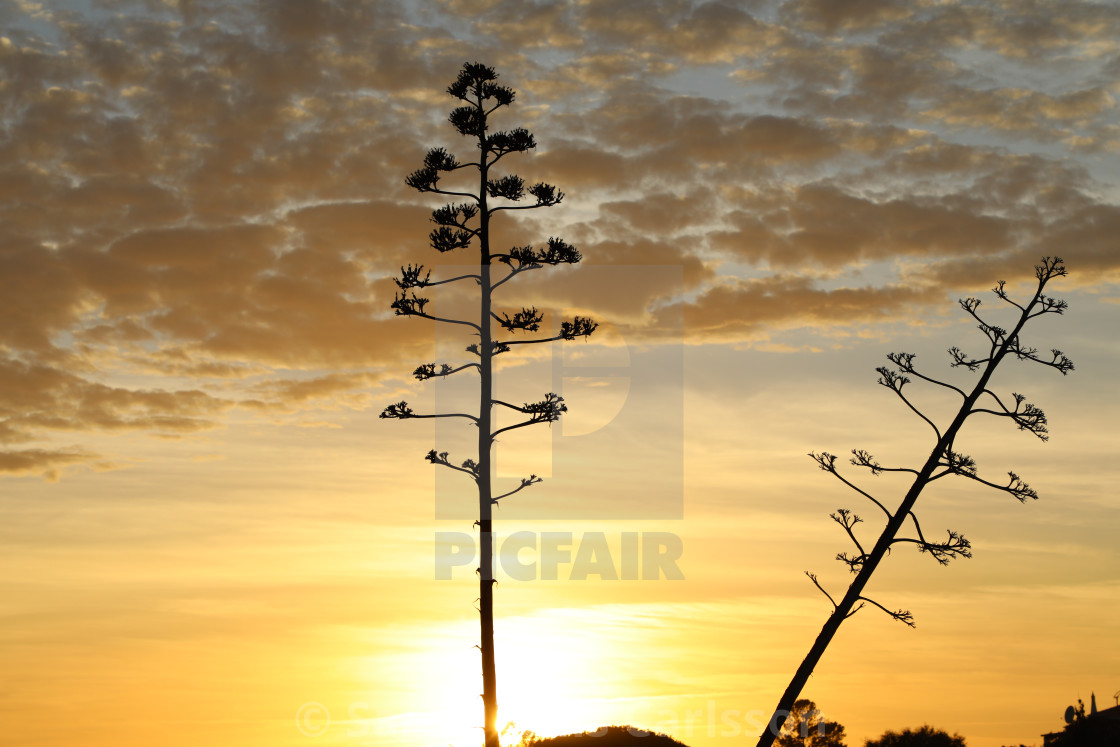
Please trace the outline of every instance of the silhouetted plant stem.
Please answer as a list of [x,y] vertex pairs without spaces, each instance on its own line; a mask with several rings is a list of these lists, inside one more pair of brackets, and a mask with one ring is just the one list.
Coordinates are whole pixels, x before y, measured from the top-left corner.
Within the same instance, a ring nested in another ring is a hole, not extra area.
[[[498,340],[495,336],[494,324],[511,333],[538,331],[545,316],[532,307],[500,315],[494,311],[494,291],[518,274],[543,267],[580,262],[580,252],[559,238],[549,238],[547,248],[535,249],[531,244],[493,253],[490,240],[490,220],[498,211],[534,209],[559,205],[565,194],[542,182],[526,188],[523,179],[512,174],[491,180],[491,167],[507,154],[525,152],[536,147],[533,135],[523,128],[498,132],[489,131],[489,115],[514,101],[514,90],[496,84],[497,75],[492,68],[468,62],[447,92],[464,104],[453,109],[448,119],[461,135],[473,137],[478,148],[478,162],[462,163],[442,147],[428,150],[423,166],[404,180],[417,191],[464,198],[470,202],[446,205],[433,211],[431,220],[439,226],[429,234],[431,247],[442,253],[469,247],[477,238],[479,251],[478,271],[436,281],[422,264],[403,267],[396,283],[400,291],[391,306],[397,314],[469,327],[479,338],[465,349],[479,360],[458,365],[430,363],[420,364],[412,374],[419,380],[449,376],[473,368],[479,373],[478,414],[453,413],[418,414],[404,401],[386,406],[380,417],[401,419],[458,417],[469,420],[478,428],[477,456],[454,465],[448,453],[433,449],[425,456],[429,462],[467,475],[476,481],[478,496],[480,643],[486,747],[499,747],[493,601],[494,589],[493,505],[542,480],[534,474],[521,479],[518,487],[494,496],[491,453],[497,436],[507,430],[556,421],[566,409],[561,396],[550,392],[541,401],[520,406],[494,398],[494,357],[519,345],[574,339],[591,335],[598,324],[581,316],[560,324],[560,333],[552,337]],[[414,290],[461,281],[474,281],[479,287],[478,322],[434,315],[425,310],[431,299],[418,296]],[[440,187],[441,174],[465,168],[478,169],[478,194]],[[525,420],[496,429],[493,414],[494,404],[528,416]],[[535,205],[513,205],[527,194],[535,198]],[[505,275],[495,281],[494,268],[506,266]],[[489,198],[500,198],[506,201],[493,207]]]
[[[479,207],[480,281],[481,286],[479,320],[481,353],[478,444],[479,462],[478,490],[480,541],[480,644],[483,690],[485,747],[498,747],[500,738],[497,723],[498,708],[494,643],[493,595],[495,581],[494,573],[492,521],[492,424],[493,374],[492,299],[487,182],[489,170],[487,141],[485,131],[479,135],[480,165]],[[477,104],[480,111],[484,111],[482,95],[479,90]]]
[[[794,704],[842,623],[869,602],[913,628],[913,616],[906,610],[891,611],[864,595],[865,586],[893,544],[911,541],[944,565],[952,557],[970,557],[970,546],[963,536],[951,531],[945,542],[928,542],[912,510],[923,490],[932,482],[948,474],[964,476],[1009,493],[1021,501],[1038,496],[1012,472],[1007,486],[1000,486],[978,478],[972,459],[953,450],[957,434],[970,415],[980,412],[1010,418],[1023,430],[1028,430],[1045,441],[1045,415],[1031,404],[1021,408],[1022,396],[1015,394],[1015,410],[1008,409],[987,387],[998,366],[1009,354],[1055,368],[1065,375],[1074,365],[1059,350],[1053,350],[1053,360],[1038,359],[1036,349],[1023,347],[1019,336],[1027,321],[1047,313],[1062,313],[1066,303],[1045,296],[1043,292],[1050,279],[1067,274],[1060,258],[1046,258],[1035,268],[1038,284],[1031,300],[1023,307],[1007,298],[1002,280],[994,290],[997,296],[1020,310],[1019,318],[1010,333],[983,321],[976,313],[978,299],[961,300],[961,306],[980,323],[980,328],[992,342],[987,358],[975,359],[952,347],[953,365],[982,371],[974,387],[967,394],[954,386],[922,375],[914,367],[912,354],[893,354],[887,357],[899,367],[901,373],[880,367],[880,383],[893,391],[940,436],[922,467],[916,471],[906,468],[884,468],[865,452],[854,450],[852,464],[869,469],[874,476],[884,471],[913,472],[916,477],[896,510],[891,514],[880,501],[837,474],[834,456],[826,453],[809,455],[824,469],[870,500],[887,514],[887,522],[871,551],[866,553],[852,530],[861,519],[843,508],[831,517],[845,529],[859,552],[849,558],[844,552],[836,556],[857,575],[838,604],[820,585],[813,574],[806,573],[815,584],[835,606],[781,697],[771,719],[758,740],[758,747],[772,746]],[[964,400],[944,433],[909,402],[901,389],[909,382],[906,373],[957,392]],[[908,518],[913,520],[918,538],[899,538],[899,533]],[[984,394],[993,397],[1000,411],[976,407]]]

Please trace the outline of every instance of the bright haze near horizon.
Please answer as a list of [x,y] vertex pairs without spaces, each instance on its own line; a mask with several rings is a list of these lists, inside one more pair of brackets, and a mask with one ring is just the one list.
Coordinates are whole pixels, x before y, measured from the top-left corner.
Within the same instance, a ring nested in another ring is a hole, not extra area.
[[[499,248],[563,237],[582,251],[584,262],[522,275],[501,289],[502,312],[533,304],[556,315],[589,314],[602,324],[590,340],[516,350],[499,360],[498,395],[523,403],[559,391],[571,410],[559,424],[504,433],[498,448],[499,488],[533,472],[546,480],[510,498],[495,515],[499,536],[519,532],[608,546],[610,561],[582,580],[559,550],[556,580],[546,580],[538,543],[518,553],[536,578],[500,578],[496,594],[499,723],[545,735],[630,723],[668,733],[694,747],[750,743],[831,609],[805,570],[836,596],[851,578],[834,556],[852,546],[828,514],[843,506],[863,515],[867,542],[879,529],[874,507],[818,468],[805,454],[866,449],[886,466],[915,466],[931,447],[930,430],[875,378],[889,351],[915,352],[923,372],[964,384],[971,375],[948,367],[950,346],[981,354],[985,340],[956,302],[972,295],[1005,321],[991,287],[1001,278],[1022,299],[1040,256],[1061,255],[1071,272],[1050,288],[1070,309],[1028,326],[1026,343],[1072,357],[1072,374],[1008,360],[993,386],[1002,396],[1019,391],[1050,416],[1047,444],[995,418],[971,420],[957,444],[993,482],[1015,470],[1041,495],[1026,505],[970,481],[939,480],[917,504],[925,533],[963,532],[975,554],[944,567],[906,545],[894,549],[867,590],[878,603],[915,614],[914,631],[869,607],[846,622],[803,693],[848,730],[848,744],[925,723],[965,736],[972,747],[1039,743],[1078,697],[1108,707],[1120,683],[1120,515],[1117,498],[1120,236],[1120,8],[1110,2],[898,0],[474,2],[0,0],[0,661],[0,743],[52,746],[477,745],[482,717],[473,565],[438,579],[436,532],[472,533],[473,485],[423,461],[433,447],[463,458],[470,430],[449,422],[379,420],[384,405],[405,400],[424,413],[468,397],[471,379],[421,384],[409,375],[418,364],[461,353],[470,338],[390,313],[400,266],[423,262],[439,277],[475,255],[436,256],[426,243],[438,197],[414,193],[403,181],[437,145],[470,160],[473,148],[447,124],[448,87],[465,61],[491,64],[518,95],[496,126],[531,128],[539,147],[500,166],[566,192],[562,205],[497,218]],[[620,580],[631,534],[680,538],[682,580]],[[844,473],[891,506],[906,484],[852,470]],[[955,403],[914,381],[924,411],[944,422]],[[469,287],[429,289],[433,308],[458,309]]]

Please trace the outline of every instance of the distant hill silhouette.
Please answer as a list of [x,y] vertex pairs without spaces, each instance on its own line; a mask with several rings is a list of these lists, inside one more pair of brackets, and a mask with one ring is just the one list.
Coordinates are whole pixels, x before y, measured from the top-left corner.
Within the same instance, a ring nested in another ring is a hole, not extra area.
[[521,744],[535,747],[688,747],[682,743],[666,735],[642,730],[636,727],[624,726],[610,726],[595,732],[586,732],[549,738],[532,739]]

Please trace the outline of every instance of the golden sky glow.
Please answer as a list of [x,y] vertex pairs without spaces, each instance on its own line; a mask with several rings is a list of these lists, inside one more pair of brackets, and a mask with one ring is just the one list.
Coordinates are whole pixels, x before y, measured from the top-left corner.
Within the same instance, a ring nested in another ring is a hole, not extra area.
[[[500,361],[498,396],[523,402],[560,390],[572,413],[549,430],[511,432],[498,447],[499,475],[546,477],[496,513],[497,532],[572,533],[572,551],[600,536],[619,567],[630,533],[679,537],[684,580],[570,579],[572,563],[559,563],[557,580],[503,580],[496,594],[499,721],[546,735],[628,722],[670,733],[693,747],[751,743],[830,609],[803,571],[839,591],[847,577],[835,554],[850,547],[828,514],[841,505],[873,515],[805,453],[866,448],[884,463],[912,465],[931,446],[923,425],[874,380],[887,352],[909,350],[931,375],[952,377],[945,349],[984,341],[955,302],[971,295],[998,309],[989,289],[1001,277],[1020,293],[1040,255],[1062,255],[1071,273],[1051,288],[1071,309],[1030,329],[1031,345],[1062,348],[1078,365],[1071,375],[1009,363],[997,385],[1045,408],[1053,440],[1045,444],[998,421],[970,423],[962,445],[991,480],[1015,469],[1042,497],[1026,505],[970,484],[940,484],[917,504],[925,528],[963,531],[976,555],[944,567],[903,547],[871,581],[876,600],[915,613],[915,631],[870,608],[846,623],[803,693],[849,732],[848,744],[925,723],[965,736],[971,747],[1036,744],[1078,697],[1108,706],[1120,685],[1120,526],[1116,371],[1120,369],[1120,10],[1113,2],[972,0],[535,0],[0,0],[0,743],[26,745],[278,747],[477,744],[482,716],[472,567],[435,578],[436,532],[471,533],[472,485],[432,471],[422,456],[473,437],[456,423],[379,421],[381,407],[405,398],[424,411],[458,402],[472,383],[417,384],[412,368],[469,340],[390,313],[399,266],[418,261],[446,274],[470,256],[435,256],[425,240],[436,201],[408,190],[403,181],[434,145],[469,155],[445,118],[452,101],[444,92],[465,60],[493,65],[519,97],[500,123],[533,129],[539,148],[509,168],[565,191],[564,204],[498,223],[499,246],[564,237],[585,255],[582,265],[532,273],[503,287],[503,304],[593,315],[603,326],[593,338]],[[901,483],[860,475],[889,504]],[[444,311],[466,302],[458,290],[432,289]]]

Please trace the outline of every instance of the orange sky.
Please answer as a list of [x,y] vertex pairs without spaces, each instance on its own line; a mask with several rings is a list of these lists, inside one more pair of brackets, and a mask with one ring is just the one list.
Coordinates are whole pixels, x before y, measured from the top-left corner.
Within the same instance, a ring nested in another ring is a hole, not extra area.
[[[408,375],[417,364],[467,343],[452,331],[392,316],[393,274],[412,261],[449,273],[465,256],[434,257],[425,240],[434,201],[403,185],[432,145],[468,154],[448,123],[446,87],[466,59],[492,64],[519,96],[500,125],[531,127],[540,147],[509,167],[566,192],[564,204],[499,224],[499,246],[566,238],[586,261],[511,281],[502,302],[594,316],[603,326],[590,341],[520,352],[499,370],[499,395],[520,402],[561,391],[572,412],[558,425],[502,438],[497,465],[505,482],[532,472],[546,477],[496,514],[498,534],[571,532],[573,548],[601,537],[620,566],[627,534],[679,537],[683,580],[571,579],[572,563],[559,563],[557,580],[505,578],[496,595],[500,721],[545,734],[630,722],[672,734],[693,747],[750,743],[830,609],[803,571],[838,593],[848,577],[833,557],[850,546],[827,514],[843,506],[874,515],[804,455],[864,448],[887,464],[913,464],[930,445],[922,424],[874,380],[890,351],[913,351],[930,375],[952,376],[944,350],[983,342],[955,300],[973,294],[998,309],[989,289],[1001,277],[1020,293],[1040,255],[1062,255],[1071,273],[1051,288],[1071,309],[1032,328],[1030,344],[1064,350],[1078,365],[1072,375],[1010,363],[996,387],[1024,393],[1050,415],[1048,444],[996,421],[969,424],[962,445],[990,480],[1015,469],[1041,494],[1027,506],[972,484],[940,484],[918,503],[924,527],[964,532],[975,556],[943,567],[903,547],[871,581],[876,601],[915,613],[916,631],[867,609],[845,624],[804,693],[848,729],[848,744],[925,723],[965,736],[972,747],[1037,744],[1078,697],[1111,706],[1120,681],[1117,481],[1120,237],[1120,11],[1110,3],[778,0],[379,1],[0,0],[0,663],[0,743],[46,745],[470,745],[478,741],[476,582],[469,566],[436,579],[437,532],[472,532],[470,485],[433,472],[422,455],[471,438],[453,423],[379,421],[384,405],[407,398],[419,411],[452,404],[470,384],[418,384]],[[860,475],[889,504],[902,495],[898,482]],[[463,298],[437,287],[432,302],[450,309]],[[924,392],[921,401],[943,417],[948,403]]]

